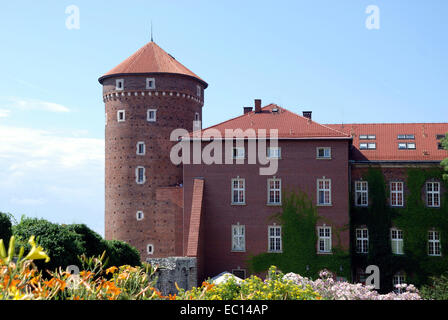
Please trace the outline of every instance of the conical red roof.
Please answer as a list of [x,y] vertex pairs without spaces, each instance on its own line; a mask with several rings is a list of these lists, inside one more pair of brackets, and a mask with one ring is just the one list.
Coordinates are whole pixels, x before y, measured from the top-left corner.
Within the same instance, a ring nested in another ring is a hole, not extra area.
[[207,83],[194,73],[179,62],[173,57],[157,45],[155,42],[151,41],[141,48],[136,52],[117,66],[102,76],[99,80],[100,84],[106,78],[114,75],[133,74],[160,73],[166,73],[186,75],[197,79],[203,83],[207,87]]

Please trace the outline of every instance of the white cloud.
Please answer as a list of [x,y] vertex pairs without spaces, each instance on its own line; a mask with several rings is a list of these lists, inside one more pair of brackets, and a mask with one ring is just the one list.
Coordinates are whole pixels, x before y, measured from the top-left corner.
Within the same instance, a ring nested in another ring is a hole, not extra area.
[[72,132],[68,131],[65,135],[47,130],[24,128],[0,125],[0,171],[0,211],[11,212],[18,217],[22,214],[44,218],[53,222],[66,223],[81,222],[93,227],[96,231],[102,233],[104,209],[104,139],[81,137],[74,137]]
[[4,118],[9,116],[10,112],[10,110],[2,109],[0,109],[0,118]]
[[17,108],[18,109],[27,111],[32,110],[36,110],[63,113],[70,112],[69,108],[63,105],[52,102],[42,101],[43,100],[24,98],[14,97],[10,97],[7,99],[9,102],[9,106],[13,108]]

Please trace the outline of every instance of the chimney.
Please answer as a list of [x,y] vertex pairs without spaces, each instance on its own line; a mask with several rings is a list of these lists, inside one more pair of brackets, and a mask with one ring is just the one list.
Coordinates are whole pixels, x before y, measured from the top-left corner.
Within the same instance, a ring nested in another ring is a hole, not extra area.
[[311,120],[312,118],[312,111],[303,111],[303,117],[307,118]]
[[252,111],[252,107],[243,107],[244,113],[245,114],[246,114]]
[[262,100],[260,99],[255,99],[255,113],[261,113],[261,106]]

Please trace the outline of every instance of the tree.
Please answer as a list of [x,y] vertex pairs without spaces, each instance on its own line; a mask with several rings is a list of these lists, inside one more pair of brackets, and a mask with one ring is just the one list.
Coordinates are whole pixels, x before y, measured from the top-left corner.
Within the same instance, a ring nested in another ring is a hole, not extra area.
[[83,252],[87,257],[98,256],[102,254],[107,248],[105,240],[97,233],[88,227],[84,224],[72,224],[67,226],[68,229],[80,235],[81,235],[83,243],[83,248],[84,248]]
[[117,240],[107,240],[106,243],[107,248],[106,251],[106,255],[109,259],[108,264],[110,266],[119,266],[123,265],[140,266],[141,264],[141,260],[139,252],[136,248],[123,241]]
[[17,225],[13,226],[13,233],[18,239],[20,241],[24,243],[33,235],[36,237],[37,244],[43,247],[51,259],[49,263],[37,262],[36,264],[40,267],[51,270],[61,267],[64,269],[69,265],[79,265],[78,257],[85,251],[84,246],[83,236],[77,233],[72,229],[64,225],[52,223],[43,219],[31,218],[23,218]]
[[[441,164],[442,166],[446,172],[443,176],[444,179],[447,180],[448,180],[448,157],[441,162]],[[442,147],[446,150],[448,150],[448,133],[446,133],[445,138],[442,138],[441,141]]]
[[3,240],[6,247],[9,242],[9,240],[12,234],[12,225],[10,217],[10,215],[5,213],[0,212],[0,239],[4,239]]

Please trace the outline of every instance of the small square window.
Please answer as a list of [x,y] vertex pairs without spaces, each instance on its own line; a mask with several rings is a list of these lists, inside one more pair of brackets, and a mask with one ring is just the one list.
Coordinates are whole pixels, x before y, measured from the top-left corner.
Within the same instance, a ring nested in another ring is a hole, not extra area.
[[279,147],[268,147],[267,150],[267,158],[274,159],[280,159],[281,157],[281,148]]
[[407,144],[405,143],[399,143],[398,145],[398,149],[406,149],[407,148]]
[[117,121],[120,122],[124,122],[125,120],[125,110],[120,110],[118,111],[117,112]]
[[414,143],[408,143],[407,145],[407,149],[416,149],[416,144]]
[[368,149],[368,144],[366,143],[361,143],[360,145],[360,149],[363,150]]
[[331,148],[329,147],[318,147],[317,150],[317,158],[320,159],[330,159],[331,157]]
[[368,143],[368,149],[376,149],[376,143]]
[[233,150],[233,159],[244,159],[245,157],[245,151],[244,147],[234,147]]
[[117,79],[116,82],[116,90],[124,90],[124,79]]
[[153,89],[157,88],[155,86],[155,79],[153,78],[146,78],[146,89]]
[[154,253],[154,248],[153,244],[148,244],[147,247],[147,253],[151,255]]
[[156,122],[156,116],[157,110],[155,109],[148,109],[147,112],[147,121],[150,122]]
[[359,138],[361,140],[367,140],[368,138],[368,136],[366,135],[360,135]]

